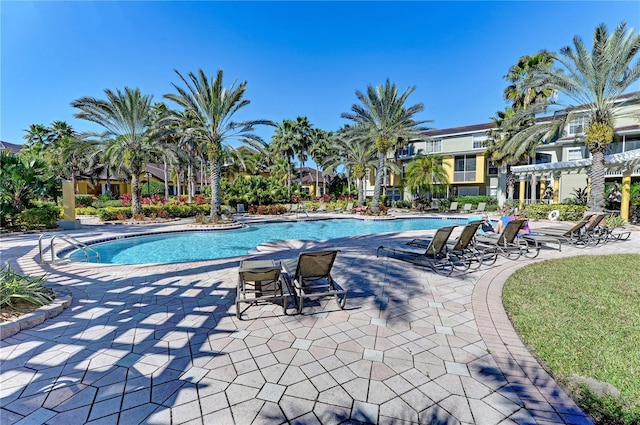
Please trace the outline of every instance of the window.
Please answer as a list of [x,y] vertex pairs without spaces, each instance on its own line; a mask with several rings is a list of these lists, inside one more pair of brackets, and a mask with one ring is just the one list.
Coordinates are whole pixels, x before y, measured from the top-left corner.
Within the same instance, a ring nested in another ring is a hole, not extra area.
[[495,164],[493,160],[489,159],[487,161],[487,175],[490,176],[497,176],[499,171],[499,167]]
[[576,148],[568,148],[567,151],[567,161],[572,161],[579,160],[583,159],[582,148],[578,147],[574,147]]
[[579,116],[572,120],[569,125],[569,135],[573,135],[580,134],[584,133],[585,128],[587,119],[586,120],[586,116]]
[[629,135],[625,137],[624,146],[624,152],[632,150],[640,149],[640,136],[638,135]]
[[414,156],[414,145],[412,144],[407,146],[406,146],[401,149],[400,148],[397,152],[398,157],[409,157]]
[[437,153],[442,152],[442,139],[439,139],[435,140],[430,140],[426,141],[426,148],[425,150],[427,154],[432,153]]
[[476,181],[476,159],[475,155],[465,155],[461,156],[454,156],[454,182]]
[[458,196],[478,196],[479,194],[479,187],[475,186],[461,186],[459,187],[458,188]]
[[540,164],[551,163],[552,156],[549,154],[540,153],[536,153],[535,160],[535,164]]
[[475,149],[481,149],[486,147],[486,142],[488,138],[488,136],[484,133],[477,133],[472,135],[472,148]]

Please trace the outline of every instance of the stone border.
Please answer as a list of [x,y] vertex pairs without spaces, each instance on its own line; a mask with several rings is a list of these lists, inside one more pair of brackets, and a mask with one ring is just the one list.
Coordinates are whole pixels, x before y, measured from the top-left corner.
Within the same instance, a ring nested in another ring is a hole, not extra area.
[[18,333],[22,330],[34,327],[44,322],[45,320],[53,318],[60,314],[62,311],[70,306],[73,298],[71,293],[67,289],[57,288],[56,293],[56,298],[50,303],[39,308],[35,311],[21,316],[14,320],[0,323],[0,341],[10,337]]

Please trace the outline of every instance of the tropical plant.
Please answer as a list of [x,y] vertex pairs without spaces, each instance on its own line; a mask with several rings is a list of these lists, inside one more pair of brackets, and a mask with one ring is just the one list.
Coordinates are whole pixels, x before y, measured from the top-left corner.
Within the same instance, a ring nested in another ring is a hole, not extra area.
[[358,91],[354,92],[360,103],[352,105],[351,112],[342,113],[341,116],[358,124],[354,129],[361,132],[360,137],[375,146],[378,158],[371,210],[376,214],[379,209],[384,168],[388,154],[410,140],[416,140],[422,138],[422,132],[429,130],[423,124],[431,121],[423,120],[418,121],[413,118],[417,113],[422,112],[425,106],[421,103],[406,107],[407,98],[415,91],[415,85],[408,88],[400,94],[396,85],[387,80],[385,84],[376,86],[369,85],[365,93]]
[[418,195],[423,195],[427,192],[432,199],[434,193],[446,193],[447,175],[442,165],[442,156],[435,154],[429,154],[427,155],[419,154],[407,164],[405,174],[405,180],[404,184]]
[[224,157],[223,146],[233,141],[243,142],[252,145],[261,145],[261,138],[253,133],[255,126],[261,124],[273,124],[269,121],[263,120],[255,120],[240,122],[234,122],[233,118],[239,110],[248,105],[250,101],[244,98],[247,82],[245,81],[237,85],[235,81],[228,87],[223,87],[223,71],[219,70],[214,78],[209,79],[202,69],[196,74],[190,73],[185,77],[180,72],[176,72],[184,87],[172,83],[177,93],[166,94],[164,97],[180,106],[187,114],[179,113],[170,113],[167,118],[168,122],[179,126],[184,124],[185,131],[191,135],[195,142],[206,155],[209,166],[211,189],[210,220],[217,223],[221,218],[221,202],[220,183],[221,171]]
[[105,89],[106,100],[88,96],[82,97],[72,102],[71,106],[80,110],[74,115],[80,119],[91,121],[103,127],[105,131],[100,134],[90,132],[90,135],[99,136],[106,141],[101,148],[109,159],[110,163],[115,165],[117,170],[122,171],[131,178],[132,196],[131,209],[133,215],[141,213],[140,192],[140,176],[152,155],[161,153],[154,140],[151,126],[153,109],[151,104],[152,96],[144,95],[137,89],[125,87],[124,91]]
[[44,286],[46,282],[46,276],[33,277],[23,276],[14,271],[10,265],[6,264],[0,270],[0,307],[12,306],[16,301],[22,301],[38,305],[44,305],[52,301],[54,297],[53,290]]
[[3,227],[11,223],[12,217],[28,208],[32,207],[34,200],[47,197],[57,197],[60,189],[60,182],[58,178],[48,176],[46,164],[42,161],[36,160],[26,160],[20,157],[10,155],[5,152],[0,152],[0,196],[1,206],[0,217]]
[[[546,141],[553,140],[560,135],[567,124],[577,119],[586,119],[585,135],[580,140],[584,142],[591,154],[592,162],[590,173],[591,185],[589,204],[591,211],[602,211],[604,207],[604,193],[605,169],[604,156],[613,139],[615,120],[623,115],[621,97],[640,77],[640,61],[636,60],[640,46],[640,34],[631,29],[623,21],[610,35],[604,23],[595,28],[591,52],[579,36],[574,36],[573,45],[562,48],[558,54],[553,55],[555,61],[559,66],[546,69],[542,68],[535,69],[522,87],[540,87],[557,92],[576,104],[563,106],[563,113],[554,114],[553,119],[522,130],[513,136],[509,143],[519,147],[516,151]],[[553,99],[548,99],[544,102],[534,103],[522,109],[519,115],[529,115],[539,113],[554,105]],[[636,104],[640,99],[640,92],[636,92],[625,100]]]

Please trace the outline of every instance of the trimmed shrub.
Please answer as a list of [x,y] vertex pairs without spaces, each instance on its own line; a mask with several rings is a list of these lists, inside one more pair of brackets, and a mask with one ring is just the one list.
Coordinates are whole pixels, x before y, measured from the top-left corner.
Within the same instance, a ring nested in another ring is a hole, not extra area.
[[88,207],[92,206],[92,204],[95,198],[93,195],[83,194],[78,194],[80,195],[75,195],[75,203],[76,207]]
[[538,203],[540,204],[534,204],[526,205],[523,211],[526,217],[536,219],[547,219],[550,212],[557,209],[560,213],[559,219],[563,221],[576,221],[581,220],[584,213],[588,208],[586,205],[582,205],[548,204]]
[[118,207],[122,206],[122,204],[120,200],[100,199],[93,202],[92,206],[99,209],[99,208],[112,207]]
[[76,215],[96,215],[98,210],[97,208],[90,206],[88,207],[76,207],[75,211]]
[[27,209],[17,214],[14,219],[14,225],[24,230],[47,229],[57,227],[57,222],[60,218],[62,212],[62,208],[52,205],[44,205],[40,207]]
[[111,207],[99,208],[97,213],[98,218],[102,221],[110,221],[127,219],[132,217],[131,208],[129,207],[124,207]]

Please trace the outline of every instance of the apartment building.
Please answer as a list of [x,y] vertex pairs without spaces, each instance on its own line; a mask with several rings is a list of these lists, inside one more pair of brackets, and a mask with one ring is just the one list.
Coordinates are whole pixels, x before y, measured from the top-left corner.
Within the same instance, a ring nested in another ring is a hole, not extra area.
[[[395,153],[395,159],[401,167],[402,174],[394,176],[385,176],[384,194],[394,201],[412,199],[412,194],[407,191],[401,192],[400,188],[406,164],[419,154],[440,154],[443,159],[443,165],[448,177],[448,196],[465,195],[486,195],[494,197],[502,204],[506,199],[506,167],[498,167],[486,153],[486,143],[489,133],[494,127],[492,122],[430,131],[425,133],[425,140],[414,141]],[[523,203],[540,202],[559,202],[572,197],[575,190],[588,188],[588,176],[591,158],[584,141],[587,117],[584,113],[568,124],[560,138],[540,144],[535,155],[512,169],[518,180],[515,189],[514,199]],[[640,182],[640,104],[632,99],[635,92],[619,98],[621,114],[615,123],[615,137],[606,158],[607,167],[606,184]],[[367,183],[367,195],[373,195],[373,177]],[[552,115],[536,120],[540,122],[551,120]]]

